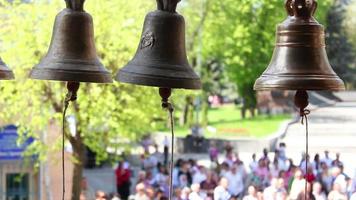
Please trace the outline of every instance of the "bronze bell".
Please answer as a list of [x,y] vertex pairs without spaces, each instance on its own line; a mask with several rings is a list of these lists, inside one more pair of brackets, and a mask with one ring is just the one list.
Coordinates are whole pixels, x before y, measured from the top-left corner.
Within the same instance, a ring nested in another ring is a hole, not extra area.
[[66,0],[67,8],[63,10],[56,16],[51,43],[47,55],[42,59],[40,63],[33,68],[30,74],[30,78],[36,79],[81,82],[107,83],[112,82],[111,74],[102,64],[97,55],[94,40],[94,36],[93,21],[91,15],[85,12],[83,9],[84,0]]
[[14,75],[13,73],[7,66],[0,57],[0,80],[9,80],[14,79]]
[[317,7],[317,2],[314,0],[287,0],[285,6],[289,17],[277,27],[276,44],[272,59],[268,67],[261,76],[255,83],[254,90],[270,90],[274,89],[285,90],[327,90],[336,91],[345,89],[344,83],[337,75],[329,64],[325,48],[325,36],[323,26],[317,22],[313,16]]
[[176,12],[176,7],[179,0],[157,0],[158,10],[148,13],[145,19],[141,40],[135,55],[131,61],[119,71],[115,79],[118,81],[134,84],[148,86],[154,86],[164,88],[201,89],[201,84],[200,79],[190,66],[187,59],[185,45],[185,22],[183,16],[182,16]]

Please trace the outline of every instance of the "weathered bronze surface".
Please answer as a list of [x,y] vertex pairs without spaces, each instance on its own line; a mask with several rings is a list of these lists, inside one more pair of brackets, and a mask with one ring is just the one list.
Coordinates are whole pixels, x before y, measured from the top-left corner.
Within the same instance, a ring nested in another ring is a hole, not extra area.
[[0,57],[0,80],[9,80],[14,79],[14,75],[13,73],[7,66]]
[[83,10],[83,6],[84,0],[66,0],[67,8],[63,10],[56,16],[51,43],[47,55],[42,59],[40,63],[33,68],[30,74],[30,78],[36,79],[81,82],[107,83],[112,82],[111,74],[104,67],[97,55],[94,40],[94,34],[93,21],[91,16]]
[[119,81],[133,84],[166,88],[200,89],[201,85],[200,79],[190,66],[187,59],[185,45],[185,23],[184,18],[175,11],[178,1],[179,0],[157,0],[158,10],[148,13],[145,19],[141,40],[134,58],[125,66],[119,71],[115,79]]
[[313,16],[317,8],[317,4],[315,0],[286,0],[286,9],[289,17],[277,27],[276,41],[276,45],[271,62],[266,70],[256,82],[254,88],[256,90],[270,90],[274,89],[287,90],[332,90],[330,91],[345,90],[344,82],[336,75],[329,63],[325,49],[325,36],[323,26],[317,22]]

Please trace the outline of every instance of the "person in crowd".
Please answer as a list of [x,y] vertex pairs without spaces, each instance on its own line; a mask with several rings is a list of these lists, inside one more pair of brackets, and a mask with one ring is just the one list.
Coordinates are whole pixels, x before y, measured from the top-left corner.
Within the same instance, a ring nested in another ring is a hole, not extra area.
[[140,183],[144,183],[145,185],[146,176],[146,172],[144,171],[139,171],[137,176],[137,180],[136,185]]
[[176,162],[176,163],[173,170],[173,186],[175,187],[179,187],[179,178],[178,174],[180,170],[180,169],[183,165],[183,161],[182,159],[178,159]]
[[156,144],[154,144],[153,147],[154,147],[154,151],[151,156],[154,157],[155,161],[156,159],[157,165],[159,164],[162,165],[164,164],[164,157],[163,152],[162,154],[159,150],[159,146]]
[[322,186],[322,190],[326,193],[328,193],[332,188],[333,177],[331,176],[329,168],[327,164],[323,161],[321,163],[321,171],[318,176],[318,180],[321,184]]
[[270,175],[270,174],[269,170],[267,166],[268,160],[266,159],[260,159],[258,162],[258,166],[256,170],[256,174],[258,177],[261,183],[262,187],[262,189],[267,186],[269,185]]
[[157,168],[158,162],[155,156],[151,155],[150,155],[148,151],[146,151],[143,156],[142,165],[144,171],[149,172],[150,172],[155,175],[157,172]]
[[226,157],[225,158],[224,163],[227,163],[230,168],[234,163],[235,161],[235,156],[233,151],[230,151],[226,153]]
[[286,179],[289,181],[286,183],[287,187],[287,191],[290,192],[291,188],[294,178],[296,172],[298,168],[296,165],[295,166],[292,159],[288,159],[289,163],[289,167],[287,171],[286,172]]
[[182,187],[189,187],[192,183],[192,176],[190,170],[190,165],[188,161],[183,161],[183,163],[179,170],[178,174],[179,186]]
[[193,178],[193,179],[192,183],[195,184],[200,184],[204,181],[206,180],[207,176],[206,168],[203,166],[198,166],[198,170],[194,173]]
[[281,170],[278,175],[278,178],[283,179],[284,187],[287,191],[288,188],[288,185],[290,177],[288,176],[286,171],[282,170]]
[[326,195],[324,191],[322,190],[322,186],[319,182],[315,182],[313,185],[313,188],[312,192],[313,190],[312,194],[314,195],[315,200],[326,200]]
[[161,199],[166,197],[164,193],[164,191],[163,191],[159,189],[158,188],[157,192],[156,192],[154,197],[153,200],[161,200]]
[[[337,187],[337,188],[341,193],[346,194],[347,186],[347,182],[346,178],[342,173],[341,169],[338,167],[333,167],[331,170],[332,176],[334,181],[333,182],[334,186],[336,183]],[[333,185],[333,191],[334,189],[335,185],[334,187]]]
[[219,151],[215,144],[215,142],[211,141],[210,143],[209,154],[210,160],[213,164],[214,163],[218,162]]
[[315,154],[314,159],[312,164],[314,173],[314,175],[317,175],[321,170],[321,163],[319,154]]
[[308,166],[307,173],[306,171],[305,177],[306,181],[312,184],[316,179],[316,176],[314,174],[313,166]]
[[264,189],[263,194],[263,199],[266,200],[275,200],[276,198],[277,189],[277,185],[278,183],[276,178],[272,178],[271,181],[270,187],[269,185],[268,187]]
[[[310,183],[308,181],[306,186],[307,188],[304,187],[300,193],[298,195],[297,200],[315,200],[315,198],[313,194],[312,193],[312,187]],[[306,192],[305,194],[305,190],[306,188]]]
[[312,163],[310,161],[310,155],[305,155],[307,154],[303,153],[301,162],[300,163],[299,167],[302,171],[304,175],[305,174],[307,173],[307,168],[305,167],[309,166],[312,166]]
[[280,171],[279,166],[279,160],[277,156],[276,156],[273,161],[269,169],[270,169],[270,176],[273,177],[278,177]]
[[146,174],[145,181],[146,185],[150,186],[150,187],[154,185],[155,181],[155,180],[151,171],[147,171]]
[[324,158],[320,160],[322,161],[320,162],[324,162],[329,168],[332,167],[332,163],[333,161],[329,156],[329,152],[330,151],[326,150],[324,152]]
[[200,185],[198,184],[192,184],[191,187],[191,193],[189,195],[188,199],[191,200],[203,200],[205,199],[205,195],[201,194],[200,191]]
[[225,177],[228,181],[228,190],[232,197],[237,198],[242,198],[243,193],[244,189],[244,184],[243,179],[244,181],[244,175],[242,171],[238,169],[242,166],[240,164],[234,163],[231,168],[231,170],[227,173],[226,173]]
[[303,178],[303,174],[301,170],[299,169],[297,169],[295,173],[293,181],[291,187],[290,192],[289,199],[294,200],[296,200],[297,199],[299,194],[303,191],[304,191],[305,185],[305,179]]
[[268,168],[270,164],[270,160],[268,156],[268,149],[266,148],[264,148],[262,153],[263,153],[262,157],[258,160],[263,160],[265,163],[267,167]]
[[158,187],[163,187],[167,184],[169,176],[168,177],[168,172],[167,168],[163,165],[159,164],[159,172],[155,175],[154,180],[154,185]]
[[332,164],[333,167],[338,167],[343,166],[343,164],[340,159],[340,153],[336,153],[336,157],[335,160],[333,160],[331,164]]
[[230,200],[231,196],[227,189],[228,189],[229,183],[227,178],[223,177],[222,177],[219,182],[219,184],[214,190],[214,200]]
[[120,161],[118,166],[116,170],[115,169],[116,181],[116,185],[117,191],[120,196],[122,200],[127,200],[130,194],[130,190],[131,182],[130,177],[131,179],[131,172],[129,163],[124,161]]
[[278,150],[279,154],[278,155],[279,157],[278,158],[284,161],[288,160],[287,159],[286,152],[286,144],[283,142],[282,141],[279,145]]
[[220,175],[219,173],[220,177],[223,177],[229,172],[230,168],[229,164],[225,162],[223,162],[220,166]]
[[145,186],[143,183],[138,183],[140,184],[137,184],[135,189],[136,191],[136,193],[134,197],[134,200],[150,200],[147,194],[146,195]]
[[334,183],[332,191],[329,193],[327,199],[330,200],[347,200],[347,196],[342,192],[342,188],[338,183]]
[[207,172],[207,175],[206,180],[202,181],[200,185],[200,189],[207,194],[207,197],[213,198],[213,195],[215,187],[217,187],[217,179],[214,177],[216,176],[215,173],[210,171],[211,172]]
[[180,199],[181,200],[189,200],[189,195],[191,192],[190,188],[186,187],[184,187],[181,192]]
[[96,190],[95,196],[95,200],[107,200],[105,192],[104,192],[100,190],[98,190],[97,192]]
[[254,186],[252,185],[251,184],[248,188],[248,192],[247,190],[248,194],[241,200],[262,200],[262,195],[258,193],[258,192]]
[[277,181],[277,187],[276,196],[276,200],[286,200],[288,195],[287,191],[285,187],[285,183],[283,178],[278,178]]
[[258,163],[256,159],[256,155],[254,152],[252,155],[252,160],[249,165],[249,168],[251,172],[257,171],[256,170],[258,166]]
[[151,200],[153,200],[154,199],[156,194],[154,188],[153,187],[149,187],[145,189],[147,197]]

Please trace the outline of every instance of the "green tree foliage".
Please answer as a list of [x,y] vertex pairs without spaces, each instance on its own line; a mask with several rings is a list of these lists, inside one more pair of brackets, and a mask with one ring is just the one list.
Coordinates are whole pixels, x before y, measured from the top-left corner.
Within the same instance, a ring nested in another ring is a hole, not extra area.
[[[354,59],[355,55],[353,51],[352,43],[349,41],[352,41],[352,34],[347,35],[347,31],[351,34],[353,28],[356,24],[352,25],[352,20],[355,14],[354,13],[349,17],[345,14],[349,7],[349,13],[353,6],[349,6],[349,1],[350,0],[335,0],[329,10],[327,14],[327,27],[326,31],[327,39],[327,51],[329,58],[330,63],[333,67],[336,73],[346,82],[348,86],[354,86],[356,83],[356,81],[354,77],[356,72],[355,69]],[[349,23],[345,29],[344,27],[345,23]]]
[[347,8],[345,16],[344,25],[344,30],[345,30],[349,40],[353,47],[354,56],[354,60],[352,68],[356,68],[356,45],[356,19],[355,15],[356,11],[356,0],[352,0]]
[[[55,16],[65,5],[63,0],[57,1],[38,0],[31,3],[15,3],[9,4],[5,1],[1,1],[0,14],[0,28],[1,55],[3,59],[15,73],[17,81],[5,81],[0,84],[1,96],[0,100],[3,110],[0,115],[3,123],[15,123],[19,125],[34,137],[40,139],[40,134],[48,127],[50,120],[60,125],[61,113],[63,106],[63,99],[66,91],[64,83],[49,81],[37,81],[28,79],[29,70],[46,54],[49,45]],[[155,126],[154,118],[167,116],[161,111],[157,89],[151,89],[123,84],[115,83],[106,85],[92,84],[81,84],[78,96],[78,101],[70,107],[68,114],[77,117],[77,132],[75,136],[67,133],[67,138],[73,147],[73,153],[76,161],[74,170],[72,199],[79,199],[81,174],[83,166],[84,146],[88,147],[99,155],[99,159],[107,159],[107,147],[118,148],[127,145],[127,139],[135,140]],[[92,0],[87,2],[85,8],[93,16],[95,28],[95,39],[98,53],[106,67],[114,73],[130,59],[134,54],[139,42],[144,16],[147,11],[154,8],[154,2],[137,0],[129,1],[110,1]],[[43,160],[49,151],[58,150],[59,144],[55,147],[44,144],[39,139],[32,147],[32,153],[38,153]]]

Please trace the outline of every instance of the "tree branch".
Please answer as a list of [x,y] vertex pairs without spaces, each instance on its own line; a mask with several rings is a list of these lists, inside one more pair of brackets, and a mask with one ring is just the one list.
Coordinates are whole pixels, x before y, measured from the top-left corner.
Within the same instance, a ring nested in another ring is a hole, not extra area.
[[210,3],[209,5],[210,0],[206,0],[206,3],[204,5],[204,10],[203,10],[201,18],[196,28],[193,32],[192,36],[190,37],[192,38],[190,43],[188,43],[188,51],[193,49],[193,48],[195,44],[196,38],[198,37],[199,33],[203,26],[205,22],[210,6],[209,8]]

